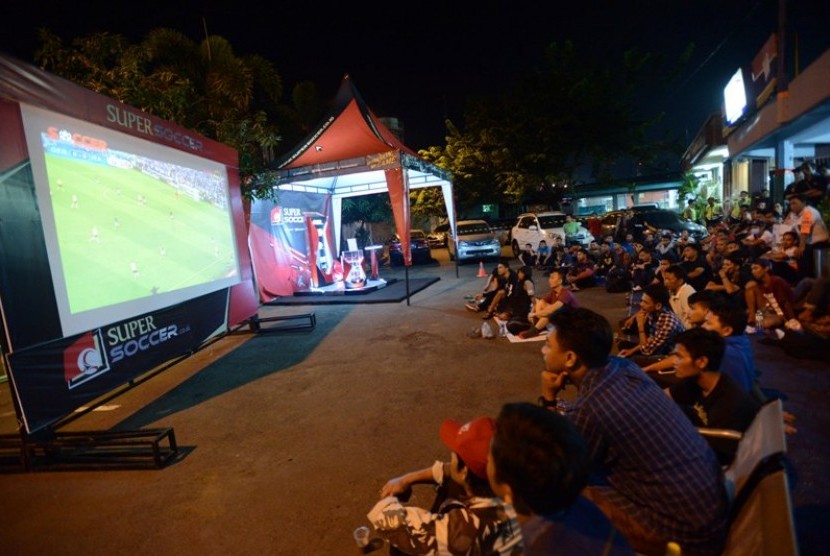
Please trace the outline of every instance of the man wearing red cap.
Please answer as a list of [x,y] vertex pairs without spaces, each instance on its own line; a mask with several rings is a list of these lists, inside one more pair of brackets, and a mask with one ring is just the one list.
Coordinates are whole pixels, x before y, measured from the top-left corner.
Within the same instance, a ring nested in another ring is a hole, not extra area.
[[[488,417],[480,417],[464,424],[450,419],[441,424],[440,438],[451,451],[450,462],[436,461],[432,466],[391,479],[380,490],[381,499],[366,516],[378,533],[391,543],[390,554],[433,555],[471,555],[478,554],[519,556],[521,552],[521,533],[515,512],[494,495],[487,478],[487,462],[490,444],[494,430],[494,420]],[[438,485],[438,494],[431,510],[402,505],[401,499],[407,500],[412,484],[429,483]]]

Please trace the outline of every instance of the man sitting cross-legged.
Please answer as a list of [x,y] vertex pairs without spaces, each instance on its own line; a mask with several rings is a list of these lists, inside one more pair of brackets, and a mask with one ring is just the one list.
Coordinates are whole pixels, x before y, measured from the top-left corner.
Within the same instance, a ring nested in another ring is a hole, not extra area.
[[483,292],[476,297],[472,302],[466,304],[466,308],[474,312],[486,311],[484,316],[485,320],[491,318],[503,301],[511,285],[515,283],[517,277],[515,272],[510,267],[509,262],[505,261],[501,261],[494,270],[485,287]]
[[[690,294],[688,299],[689,305],[689,326],[686,330],[702,327],[705,323],[711,306],[713,302],[722,297],[722,294],[708,290],[704,290]],[[650,374],[661,386],[665,387],[677,381],[674,375],[674,360],[670,357],[666,357],[641,368],[648,373],[658,372],[658,375]]]
[[768,260],[759,259],[751,263],[751,270],[753,281],[748,282],[745,291],[748,323],[746,331],[752,333],[756,332],[756,312],[760,310],[764,316],[760,324],[764,330],[782,326],[788,321],[796,317],[793,305],[793,291],[789,284],[782,278],[773,274],[771,270],[772,263]]
[[527,338],[535,336],[545,331],[548,324],[550,315],[557,311],[564,309],[576,309],[579,305],[575,297],[568,288],[564,287],[564,277],[562,271],[554,268],[550,273],[548,281],[550,290],[546,296],[536,299],[532,311],[527,315],[532,327],[518,334],[520,338]]
[[584,249],[577,247],[575,250],[577,260],[565,277],[570,286],[573,291],[577,291],[582,288],[590,287],[595,285],[595,271],[596,265],[590,258]]
[[642,367],[649,363],[653,362],[653,356],[665,356],[673,350],[673,339],[675,335],[685,329],[679,318],[671,309],[669,303],[670,295],[668,289],[662,285],[650,285],[645,288],[640,304],[640,310],[623,322],[623,329],[632,329],[636,328],[639,341],[636,345],[623,347],[617,354],[623,357],[640,356],[634,361]]

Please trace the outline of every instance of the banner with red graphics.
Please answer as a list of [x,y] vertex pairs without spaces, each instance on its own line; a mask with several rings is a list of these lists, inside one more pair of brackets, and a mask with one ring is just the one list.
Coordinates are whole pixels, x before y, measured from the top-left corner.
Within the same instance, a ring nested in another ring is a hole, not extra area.
[[331,196],[305,192],[280,191],[278,201],[266,200],[257,200],[252,203],[249,236],[249,242],[257,285],[261,302],[266,303],[278,296],[290,296],[297,292],[332,283],[339,264],[334,244],[333,215],[331,204]]
[[167,309],[150,313],[80,334],[17,351],[8,356],[13,389],[22,409],[22,416],[26,430],[32,432],[48,426],[83,405],[105,394],[141,374],[177,357],[190,353],[212,337],[225,331],[228,294],[227,290],[206,295]]

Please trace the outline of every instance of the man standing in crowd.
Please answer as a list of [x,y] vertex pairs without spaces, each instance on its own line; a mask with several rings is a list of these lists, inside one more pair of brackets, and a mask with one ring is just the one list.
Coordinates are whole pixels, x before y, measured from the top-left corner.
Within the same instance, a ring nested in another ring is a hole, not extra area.
[[826,224],[823,220],[820,212],[813,206],[809,205],[806,195],[800,194],[790,198],[790,209],[796,216],[796,225],[800,234],[800,243],[797,251],[800,257],[800,267],[804,269],[806,276],[814,276],[813,250],[830,247],[830,238]]
[[598,474],[582,493],[605,513],[638,553],[663,556],[669,541],[680,543],[684,555],[719,554],[724,542],[727,523],[727,498],[719,463],[706,442],[676,404],[638,367],[630,361],[610,356],[613,338],[611,326],[605,318],[590,310],[581,308],[567,314],[553,314],[551,321],[554,327],[542,351],[546,368],[542,374],[542,405],[554,409],[558,394],[569,381],[577,387],[576,400],[564,411],[585,437],[592,462]]
[[695,207],[696,200],[692,198],[687,200],[687,205],[684,209],[682,215],[682,219],[692,222],[697,222],[696,208]]
[[747,191],[740,191],[738,198],[733,198],[729,216],[729,224],[734,226],[740,222],[742,217],[742,207],[749,207],[751,202]]
[[563,226],[563,230],[565,234],[565,239],[566,245],[569,245],[576,240],[571,239],[579,233],[580,226],[579,222],[575,221],[571,215],[566,215],[565,222]]
[[707,200],[707,204],[703,212],[703,216],[704,222],[707,228],[715,225],[719,223],[722,217],[722,212],[721,207],[717,205],[717,200],[713,197],[709,197]]

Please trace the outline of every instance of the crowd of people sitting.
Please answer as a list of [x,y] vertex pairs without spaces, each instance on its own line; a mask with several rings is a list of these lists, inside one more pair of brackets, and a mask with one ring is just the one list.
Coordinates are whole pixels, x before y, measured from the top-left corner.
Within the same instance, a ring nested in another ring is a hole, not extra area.
[[[728,532],[730,499],[722,475],[736,454],[736,441],[699,434],[700,427],[745,431],[767,398],[759,382],[750,334],[764,333],[763,343],[779,343],[797,357],[829,357],[821,343],[830,337],[830,279],[813,266],[812,251],[830,245],[827,227],[810,196],[801,190],[789,193],[784,214],[763,200],[718,217],[708,214],[709,236],[699,241],[660,230],[646,230],[639,239],[627,229],[589,245],[564,245],[560,237],[523,247],[516,272],[505,259],[491,272],[481,293],[470,298],[466,308],[506,324],[507,333],[523,338],[545,337],[538,403],[505,403],[497,418],[481,417],[464,424],[448,419],[438,433],[450,453],[448,460],[392,479],[380,489],[380,500],[368,516],[377,533],[391,542],[391,554],[668,554],[720,554]],[[629,315],[614,325],[597,312],[581,306],[572,292],[595,287],[628,294]],[[434,483],[438,493],[430,510],[406,504],[413,484]],[[534,272],[548,278],[547,294],[539,295],[533,280]],[[566,403],[561,393],[569,384],[577,389]],[[787,432],[794,432],[793,415],[785,414]]]
[[[390,554],[489,554],[530,556],[556,554],[618,555],[679,553],[693,555],[720,554],[728,533],[730,497],[722,472],[735,455],[735,442],[702,436],[697,427],[746,430],[762,403],[724,370],[728,355],[729,326],[698,326],[674,335],[671,361],[676,380],[663,386],[630,358],[613,356],[614,332],[608,319],[587,308],[562,307],[546,316],[552,327],[542,350],[544,369],[541,373],[538,403],[518,402],[504,404],[496,419],[484,415],[465,423],[446,419],[437,434],[450,452],[447,459],[391,479],[379,489],[379,500],[367,516],[376,533],[390,543]],[[733,305],[712,292],[704,321],[729,320],[734,314]],[[415,484],[434,484],[437,494],[429,510],[408,502]],[[647,291],[668,302],[665,285],[649,285]],[[577,393],[566,401],[561,394],[569,384]]]
[[[494,317],[508,322],[508,332],[524,337],[535,335],[544,331],[551,308],[574,307],[577,303],[569,293],[585,288],[603,287],[609,292],[642,292],[650,286],[661,285],[668,290],[668,300],[660,305],[672,314],[672,332],[690,328],[687,299],[695,292],[718,292],[743,309],[744,326],[739,333],[769,333],[768,343],[779,343],[784,349],[803,356],[824,355],[819,343],[830,336],[830,277],[822,276],[814,255],[818,249],[830,247],[827,225],[813,203],[817,200],[802,192],[794,192],[786,200],[787,212],[783,215],[758,196],[754,205],[744,204],[735,217],[731,214],[711,219],[708,236],[698,242],[685,231],[676,237],[667,230],[645,230],[637,240],[632,231],[622,230],[616,235],[609,234],[588,246],[564,244],[561,238],[555,236],[550,245],[542,241],[535,247],[527,243],[518,256],[519,270],[514,272],[505,260],[496,268],[481,294],[466,305],[471,311],[482,312],[485,320]],[[543,298],[534,298],[533,271],[549,277],[550,293]],[[625,354],[651,355],[651,346],[626,348]],[[667,323],[671,317],[664,315],[659,320]]]

